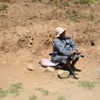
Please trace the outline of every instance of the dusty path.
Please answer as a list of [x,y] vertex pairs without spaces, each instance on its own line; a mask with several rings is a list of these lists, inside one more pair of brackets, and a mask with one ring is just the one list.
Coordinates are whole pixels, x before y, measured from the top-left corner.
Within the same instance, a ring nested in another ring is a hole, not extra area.
[[[99,91],[100,85],[100,73],[99,75],[97,71],[100,67],[99,66],[99,62],[97,62],[90,60],[86,61],[87,58],[83,59],[80,59],[79,63],[76,65],[81,67],[78,68],[82,69],[82,72],[78,73],[79,80],[76,80],[71,77],[66,79],[59,79],[57,76],[57,70],[53,72],[46,72],[44,68],[40,68],[42,67],[35,61],[36,62],[27,61],[25,64],[24,61],[23,54],[17,59],[18,58],[14,58],[18,60],[16,61],[13,57],[13,62],[7,63],[2,61],[2,62],[0,65],[0,86],[3,88],[8,88],[10,84],[15,83],[23,83],[23,88],[19,96],[15,97],[11,96],[8,96],[4,98],[1,99],[4,100],[12,100],[10,99],[17,100],[29,100],[29,97],[33,95],[35,95],[37,96],[37,100],[57,100],[58,97],[62,96],[66,98],[66,100],[87,100],[95,100],[96,97],[96,100],[99,100],[100,96],[100,89]],[[95,87],[91,90],[84,88],[83,89],[80,85],[79,87],[79,81],[90,81],[95,82]],[[40,92],[42,91],[37,91],[38,88],[42,88],[49,91],[49,95],[45,96]],[[32,71],[27,70],[27,66],[28,64],[32,64],[36,70]],[[7,58],[7,57],[8,56],[4,57]],[[21,59],[21,64],[20,62]],[[28,58],[28,55],[27,56]],[[6,62],[6,59],[5,60]],[[11,62],[11,59],[10,60]]]

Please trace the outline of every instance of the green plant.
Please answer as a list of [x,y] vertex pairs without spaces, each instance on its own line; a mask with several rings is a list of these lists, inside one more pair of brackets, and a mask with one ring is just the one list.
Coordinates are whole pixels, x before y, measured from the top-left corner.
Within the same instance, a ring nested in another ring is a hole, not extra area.
[[0,88],[0,99],[2,97],[6,97],[8,95],[9,91],[6,89],[4,89]]
[[7,9],[8,8],[8,4],[6,3],[0,3],[0,11],[3,11]]
[[29,96],[29,100],[36,100],[37,98],[37,96],[33,95],[30,97]]
[[22,83],[17,83],[15,84],[11,84],[9,88],[7,89],[0,88],[0,98],[5,97],[11,94],[15,95],[13,96],[18,96],[19,94],[19,90],[22,89]]
[[63,96],[61,96],[56,99],[58,100],[65,100],[67,99]]
[[32,0],[32,2],[38,1],[41,2],[41,0]]
[[49,91],[47,90],[42,89],[44,88],[38,88],[36,89],[42,93],[42,95],[47,96],[49,95]]
[[9,93],[14,94],[16,96],[20,95],[19,94],[19,90],[22,89],[22,83],[19,83],[15,84],[11,84],[10,88],[9,89]]
[[98,4],[99,3],[100,5],[100,0],[96,0]]
[[65,11],[67,12],[64,14],[66,14],[66,18],[69,18],[71,20],[69,21],[78,22],[82,19],[87,18],[85,14],[81,13],[80,11],[72,10],[69,9]]
[[77,17],[79,16],[77,12],[74,10],[70,10],[69,8],[66,12],[66,16],[72,21],[76,22],[80,22],[79,21]]
[[68,6],[69,7],[70,6],[69,2],[64,2],[63,5],[64,7]]
[[95,2],[96,1],[98,0],[75,0],[75,2],[73,3],[78,4],[78,3],[85,4],[90,4]]
[[82,87],[90,90],[94,88],[95,87],[95,83],[94,82],[86,81],[79,81],[79,86],[81,86]]

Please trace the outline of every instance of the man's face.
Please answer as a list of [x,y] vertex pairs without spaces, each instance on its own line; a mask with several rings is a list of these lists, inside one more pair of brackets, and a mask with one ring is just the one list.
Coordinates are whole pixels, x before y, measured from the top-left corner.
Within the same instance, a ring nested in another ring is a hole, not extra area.
[[63,39],[66,38],[66,32],[65,31],[59,36]]

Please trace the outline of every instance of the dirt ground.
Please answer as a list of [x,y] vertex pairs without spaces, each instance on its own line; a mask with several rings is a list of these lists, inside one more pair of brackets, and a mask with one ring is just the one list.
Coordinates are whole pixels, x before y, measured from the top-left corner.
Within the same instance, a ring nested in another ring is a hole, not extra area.
[[[48,0],[41,0],[41,2],[35,0],[32,3],[32,0],[0,0],[0,88],[9,88],[10,84],[17,83],[22,83],[23,88],[20,92],[20,96],[14,96],[10,95],[2,98],[0,100],[100,100],[100,38],[100,3],[96,3],[88,5],[86,4],[76,4],[71,0],[63,0],[63,2],[54,4]],[[55,37],[55,28],[59,26],[67,29],[67,34],[71,36],[76,43],[80,51],[85,55],[84,59],[80,58],[79,62],[77,63],[76,67],[82,70],[82,72],[77,73],[78,80],[76,80],[71,77],[64,79],[59,79],[57,76],[58,70],[51,72],[46,71],[46,68],[42,68],[39,64],[41,58],[50,58],[49,53],[52,52],[52,44]],[[79,85],[79,81],[89,81],[94,82],[95,86],[92,90],[86,89]],[[36,88],[41,88],[49,91],[49,95],[46,96],[41,93],[44,91],[37,91]],[[27,70],[27,65],[33,65],[34,71]],[[33,99],[29,98],[33,95],[37,96],[37,99]]]

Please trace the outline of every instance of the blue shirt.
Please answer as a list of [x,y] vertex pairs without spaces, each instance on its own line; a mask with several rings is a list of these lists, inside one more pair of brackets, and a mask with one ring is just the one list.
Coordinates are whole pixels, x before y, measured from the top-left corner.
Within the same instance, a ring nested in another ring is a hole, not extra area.
[[53,49],[53,55],[57,55],[66,56],[70,56],[72,54],[72,50],[77,50],[77,47],[75,43],[71,38],[72,37],[67,36],[65,39],[57,38],[55,39]]

